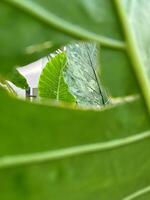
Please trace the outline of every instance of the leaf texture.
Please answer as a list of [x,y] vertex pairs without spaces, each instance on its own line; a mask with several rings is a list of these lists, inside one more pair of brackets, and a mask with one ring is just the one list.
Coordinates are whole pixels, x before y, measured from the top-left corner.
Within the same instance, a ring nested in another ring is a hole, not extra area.
[[64,70],[66,66],[66,56],[63,52],[56,55],[56,56],[49,61],[43,70],[39,80],[38,91],[39,89],[39,96],[42,97],[51,99],[55,100],[59,101],[58,100],[66,102],[75,102],[75,98],[73,96],[69,91],[68,85],[65,83],[64,76]]
[[[145,111],[145,107],[140,99],[127,102],[99,111],[87,110],[88,111],[67,109],[50,106],[42,106],[10,98],[1,90],[0,95],[1,102],[0,107],[2,117],[0,121],[1,132],[0,136],[1,140],[0,151],[0,179],[4,181],[0,181],[0,198],[4,200],[17,200],[21,198],[27,199],[38,200],[42,199],[46,200],[50,197],[57,200],[66,199],[66,194],[68,199],[75,199],[97,200],[97,198],[119,200],[148,185],[150,180],[149,171],[150,166],[149,157],[149,137],[130,143],[118,148],[106,149],[102,151],[96,150],[93,152],[88,148],[90,152],[66,157],[58,157],[58,159],[54,159],[42,161],[45,154],[57,151],[63,154],[63,150],[68,150],[69,153],[72,148],[80,148],[96,144],[107,144],[120,139],[124,140],[129,137],[142,136],[144,132],[149,130],[149,117]],[[21,156],[31,155],[35,158],[38,153],[42,155],[40,161],[28,163],[28,158],[24,164],[16,165],[11,165],[14,157]],[[2,164],[6,159],[8,164],[2,167]]]
[[96,106],[100,107],[100,106],[104,105],[108,102],[108,98],[107,98],[100,81],[98,73],[99,68],[98,59],[98,49],[96,43],[79,42],[77,43],[71,44],[66,47],[67,61],[67,66],[65,76],[66,81],[68,84],[71,91],[76,97],[77,101],[79,105]]

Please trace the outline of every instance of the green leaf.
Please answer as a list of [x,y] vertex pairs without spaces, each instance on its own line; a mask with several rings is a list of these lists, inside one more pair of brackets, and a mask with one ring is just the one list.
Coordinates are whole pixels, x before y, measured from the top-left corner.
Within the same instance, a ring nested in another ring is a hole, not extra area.
[[135,1],[131,1],[125,0],[123,1],[126,8],[130,26],[131,26],[131,30],[134,37],[133,39],[134,39],[136,44],[135,45],[137,49],[137,52],[139,56],[141,65],[143,66],[142,69],[141,74],[144,74],[144,78],[147,83],[147,87],[144,92],[146,96],[148,96],[150,99],[150,69],[149,65],[150,61],[150,50],[149,52],[150,40],[149,36],[150,28],[150,23],[149,19],[150,15],[149,16],[150,5],[150,1],[142,0],[138,1],[138,3]]
[[139,93],[139,87],[135,76],[133,76],[133,71],[131,63],[129,58],[126,52],[112,49],[110,48],[106,48],[102,47],[100,53],[100,58],[101,74],[102,84],[107,88],[110,95],[114,97],[132,95],[130,94],[135,94]]
[[[150,85],[149,80],[147,76],[147,72],[144,65],[143,59],[141,55],[137,43],[137,37],[134,35],[132,23],[129,23],[129,19],[127,13],[125,12],[125,8],[127,8],[128,12],[132,10],[134,8],[129,8],[129,1],[124,7],[123,1],[118,0],[114,0],[114,4],[118,13],[123,32],[124,32],[126,47],[126,51],[119,52],[118,50],[107,48],[103,48],[105,49],[104,53],[102,49],[101,62],[103,69],[104,67],[102,76],[104,80],[104,85],[109,88],[110,86],[110,91],[113,96],[120,94],[120,96],[127,95],[131,94],[131,92],[137,93],[141,92],[139,91],[139,85],[143,94],[148,107],[149,112],[150,110]],[[109,80],[108,76],[105,74],[109,72],[108,71],[109,64],[109,60],[111,60],[113,54],[114,54],[113,58],[114,58],[115,62],[112,62],[112,67],[116,69],[116,71],[122,71],[123,79],[116,73],[115,72],[112,80],[112,78]],[[142,13],[145,13],[144,7],[148,6],[147,5],[146,1],[140,3],[144,5],[141,7],[139,2],[135,1]],[[130,79],[130,78],[134,72],[136,76],[134,78]],[[121,57],[118,57],[116,53],[119,53]],[[126,76],[127,77],[128,77],[127,81],[124,82]],[[119,60],[120,60],[118,63],[116,58],[115,57]],[[129,89],[129,84],[131,88],[133,89]],[[130,5],[134,4],[133,1]],[[113,63],[117,63],[114,66]],[[137,84],[136,80],[138,80],[138,84]],[[137,85],[138,87],[134,87]],[[135,15],[134,20],[136,17]],[[128,61],[129,58],[129,63]]]
[[[84,0],[75,1],[73,0],[69,1],[65,7],[66,2],[65,0],[49,1],[37,0],[39,1],[19,0],[2,0],[0,3],[0,25],[1,29],[0,40],[1,48],[0,52],[1,64],[0,73],[6,76],[11,68],[15,66],[22,66],[48,53],[59,46],[63,45],[73,39],[69,36],[79,39],[90,39],[99,42],[103,45],[110,46],[117,48],[122,48],[124,45],[121,40],[122,40],[121,32],[117,22],[118,22],[117,16],[110,0],[105,1],[101,0],[99,1],[95,0],[82,1]],[[105,23],[106,18],[109,25],[106,28]],[[105,13],[104,10],[108,10],[108,13]]]
[[[115,5],[117,9],[120,20],[125,37],[127,49],[127,52],[130,59],[132,65],[132,69],[133,69],[139,84],[140,88],[145,99],[146,105],[147,103],[148,112],[150,112],[150,100],[149,102],[150,96],[150,87],[149,78],[146,73],[145,68],[142,57],[139,50],[137,43],[137,39],[134,35],[133,33],[133,29],[129,21],[127,14],[126,14],[123,2],[118,0],[115,0]],[[146,2],[148,1],[146,1],[142,3],[145,6],[141,7],[139,6],[139,9],[142,9],[143,14],[145,12],[144,7],[146,7]],[[140,5],[140,3],[138,4]]]
[[[150,125],[149,121],[150,101],[150,87],[148,78],[143,60],[143,54],[139,50],[135,36],[124,7],[123,1],[119,0],[71,0],[66,2],[65,0],[48,1],[44,0],[31,1],[27,0],[4,0],[0,2],[0,18],[1,26],[3,31],[0,31],[0,40],[1,46],[0,56],[2,63],[0,70],[1,74],[8,74],[9,70],[15,65],[24,62],[28,62],[41,54],[27,56],[22,52],[29,46],[27,53],[39,48],[42,53],[41,45],[31,46],[34,44],[42,44],[48,36],[54,43],[58,40],[59,45],[69,41],[68,36],[64,38],[65,34],[73,36],[76,38],[95,41],[101,45],[101,76],[104,80],[111,94],[116,97],[120,96],[119,103],[107,106],[99,110],[72,110],[58,107],[34,104],[14,99],[9,97],[0,90],[0,111],[1,113],[0,124],[0,199],[5,200],[18,200],[22,199],[27,200],[46,200],[50,198],[56,200],[64,199],[79,200],[95,200],[99,199],[106,200],[111,199],[113,200],[150,199],[150,172],[149,174],[150,164],[149,156],[150,136]],[[145,12],[145,8],[139,4],[138,9],[142,9],[141,13],[149,16],[149,12]],[[148,1],[141,0],[136,2],[144,3],[146,7]],[[135,93],[138,93],[139,98],[135,98]],[[11,42],[15,40],[17,38],[15,45]],[[147,19],[146,24],[142,26],[148,26]],[[45,33],[45,26],[48,30]],[[131,95],[124,98],[122,96]],[[144,96],[145,102],[142,101]]]
[[[10,71],[15,69],[13,67],[23,66],[34,61],[39,58],[50,53],[54,49],[67,42],[70,39],[64,33],[60,33],[46,23],[42,23],[38,17],[34,17],[29,11],[23,11],[22,9],[12,5],[14,1],[8,1],[2,0],[0,3],[0,25],[1,29],[0,40],[1,48],[0,52],[1,64],[0,73],[8,79],[11,75]],[[25,2],[31,4],[31,2]],[[22,3],[25,1],[21,1]]]
[[49,61],[43,70],[39,80],[38,91],[39,89],[39,96],[42,97],[56,100],[60,100],[66,102],[75,102],[75,98],[73,96],[70,92],[68,86],[65,81],[64,78],[64,70],[66,67],[66,56],[64,52],[61,53],[57,55]]
[[[52,2],[40,0],[36,1],[22,0],[23,1],[15,0],[2,0],[0,8],[0,23],[3,31],[0,35],[0,42],[5,45],[5,49],[1,51],[1,61],[4,67],[1,68],[1,73],[6,74],[10,68],[15,65],[22,65],[38,58],[52,49],[59,45],[60,46],[68,42],[74,38],[72,38],[67,36],[72,36],[77,39],[86,39],[95,41],[101,44],[102,49],[101,51],[103,54],[103,47],[108,48],[109,52],[112,48],[112,54],[118,49],[119,55],[121,50],[125,49],[126,42],[120,26],[120,21],[113,2],[112,0],[77,0],[79,1],[70,0],[64,8],[65,0],[57,0]],[[115,71],[121,71],[124,76],[119,83],[118,76],[114,75],[115,85],[104,80],[104,83],[108,90],[113,89],[109,91],[113,96],[121,96],[128,95],[139,92],[133,71],[130,68],[131,64],[127,65],[127,52],[123,51],[123,57],[122,54],[117,65],[116,64],[110,69],[118,69]],[[109,66],[106,61],[110,61],[109,57],[104,55],[103,63],[101,62],[102,68],[104,65],[104,70]],[[15,48],[11,41],[15,41],[16,35],[20,35],[16,42]],[[10,28],[9,24],[13,24],[11,30],[12,34],[10,36]],[[127,76],[129,81],[123,81]],[[17,24],[12,22],[17,19]],[[105,80],[105,73],[102,72],[104,77]],[[128,86],[132,84],[132,89]],[[119,57],[117,53],[115,57]],[[115,84],[118,80],[119,84]],[[111,86],[119,86],[116,88]],[[30,32],[25,31],[30,29]],[[119,65],[121,61],[123,64]],[[7,59],[8,55],[10,59]]]
[[0,148],[0,186],[1,190],[0,195],[0,199],[7,200],[17,200],[22,198],[36,200],[52,198],[57,200],[69,198],[74,200],[79,199],[106,199],[119,200],[138,190],[148,186],[150,181],[149,170],[150,166],[149,157],[150,133],[146,132],[150,127],[148,114],[146,112],[145,107],[140,99],[134,99],[129,102],[122,102],[121,104],[109,107],[100,111],[91,111],[73,110],[49,106],[43,106],[32,104],[7,97],[1,90],[0,95],[1,102],[0,107],[2,117],[0,123],[1,130],[0,139],[1,143]]
[[98,59],[98,49],[96,43],[79,42],[77,43],[71,44],[66,47],[67,63],[67,68],[65,74],[65,78],[72,93],[76,98],[79,105],[96,106],[101,106],[106,104],[108,100],[104,92],[98,76],[99,65],[97,61]]
[[[6,31],[0,36],[2,41],[10,45],[5,49],[10,49],[11,52],[3,52],[1,56],[5,62],[11,62],[11,64],[21,64],[25,59],[27,63],[39,55],[39,51],[35,57],[34,55],[34,51],[43,50],[43,42],[48,41],[47,36],[51,38],[51,42],[44,45],[47,48],[47,44],[54,43],[54,47],[56,43],[60,45],[66,43],[70,39],[65,37],[63,32],[80,39],[89,39],[100,43],[102,47],[110,47],[111,47],[113,55],[115,51],[116,53],[115,57],[119,57],[115,49],[124,49],[126,43],[120,27],[120,21],[116,12],[114,1],[108,0],[94,0],[82,1],[80,0],[76,1],[72,0],[68,2],[67,6],[64,8],[65,0],[57,0],[53,2],[39,1],[32,1],[7,0],[3,0],[1,8],[2,9],[1,18],[2,29]],[[118,69],[115,71],[122,71],[123,76],[117,88],[113,87],[117,85],[118,77],[114,75],[115,85],[112,81],[107,83],[107,79],[104,83],[109,91],[109,86],[112,90],[109,92],[114,96],[120,96],[129,95],[133,92],[138,93],[140,88],[136,87],[137,83],[133,72],[130,68],[131,64],[128,65],[127,58],[127,52],[123,51],[121,56],[117,65],[115,65],[110,69]],[[12,27],[14,27],[12,36],[10,37],[8,28],[7,24],[11,24],[10,20],[15,18],[21,19]],[[17,35],[18,32],[20,39],[16,45],[18,49],[14,52],[14,46],[10,47],[11,41],[15,41],[15,39],[11,37]],[[110,61],[109,57],[104,55],[103,63],[101,63],[102,67],[104,66],[104,70],[109,66],[106,61]],[[30,37],[27,38],[26,31],[17,31],[22,29],[30,30]],[[38,37],[35,37],[35,32],[40,33],[42,30],[43,34],[38,34]],[[26,51],[31,53],[29,55],[22,53]],[[11,55],[12,59],[8,59],[6,58]],[[6,67],[1,69],[6,72]],[[121,61],[124,65],[119,65]],[[128,82],[124,81],[128,77]],[[129,85],[132,85],[132,89],[130,89]],[[57,33],[57,31],[61,31],[61,33]],[[18,57],[20,61],[17,62]],[[105,71],[103,77],[105,78]],[[10,16],[7,16],[9,12]],[[6,63],[7,66],[10,64]],[[110,48],[107,50],[110,51]]]
[[18,87],[22,88],[23,89],[27,89],[29,87],[27,82],[25,78],[25,77],[22,76],[18,71],[19,70],[14,69],[13,73],[11,74],[13,75],[11,75],[9,80]]

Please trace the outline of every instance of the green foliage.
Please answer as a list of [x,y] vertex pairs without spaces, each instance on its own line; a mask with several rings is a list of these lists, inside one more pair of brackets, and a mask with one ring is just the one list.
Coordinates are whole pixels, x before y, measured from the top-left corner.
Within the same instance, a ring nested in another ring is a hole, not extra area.
[[[3,120],[0,120],[1,134],[0,157],[0,176],[1,180],[0,185],[1,191],[0,195],[1,199],[18,199],[22,198],[27,199],[38,200],[42,199],[47,200],[50,196],[54,199],[93,199],[111,199],[122,199],[127,195],[146,186],[149,180],[149,138],[146,139],[144,132],[150,128],[149,119],[142,101],[138,99],[129,103],[125,102],[119,105],[111,107],[100,112],[91,111],[73,110],[49,106],[50,107],[31,104],[8,98],[1,90],[0,97],[2,106],[1,113]],[[99,145],[91,152],[91,145]],[[121,138],[125,145],[119,147]],[[113,148],[109,148],[109,142],[115,145]],[[137,135],[142,137],[138,142],[136,139]],[[130,137],[136,138],[130,144]],[[98,147],[104,145],[101,151]],[[114,141],[118,141],[116,145]],[[146,136],[149,137],[150,133]]]
[[108,100],[102,87],[100,83],[100,80],[98,75],[99,65],[97,61],[98,61],[98,49],[96,43],[78,42],[80,43],[71,44],[66,47],[67,61],[67,66],[65,75],[66,81],[68,84],[71,91],[76,98],[79,105],[97,106],[100,107],[100,106],[105,105]]
[[27,82],[25,78],[26,77],[24,77],[18,72],[19,71],[15,69],[12,73],[12,75],[11,75],[9,80],[18,87],[22,88],[23,89],[27,89],[29,87]]
[[43,71],[40,77],[38,89],[39,91],[39,96],[42,97],[56,100],[60,100],[66,102],[75,102],[79,105],[93,107],[99,107],[103,106],[108,103],[108,99],[104,90],[100,82],[98,73],[99,69],[98,58],[98,49],[96,43],[81,42],[77,42],[66,46],[66,51],[57,55],[48,62]]
[[[149,121],[150,103],[149,64],[149,39],[147,35],[149,31],[149,11],[150,1],[144,0],[132,0],[128,1],[122,0],[71,0],[67,1],[63,0],[48,1],[38,0],[1,0],[0,5],[0,55],[1,63],[0,72],[1,76],[7,76],[15,66],[32,61],[47,53],[47,47],[61,45],[76,39],[90,40],[101,45],[100,59],[101,75],[104,85],[109,89],[112,96],[120,99],[113,105],[109,105],[99,110],[76,110],[26,102],[8,96],[4,91],[0,89],[0,181],[0,199],[5,200],[45,200],[49,199],[60,200],[66,199],[77,200],[95,200],[99,199],[106,200],[130,200],[135,199],[150,200],[150,175],[149,171],[150,167],[149,155],[150,151],[150,125]],[[45,40],[51,42],[45,44]]]
[[39,96],[42,97],[51,99],[55,100],[59,101],[58,100],[66,102],[75,102],[75,99],[69,91],[68,85],[65,83],[64,76],[64,70],[66,67],[66,56],[63,52],[57,55],[49,61],[43,70],[41,75],[40,77],[38,89],[39,91]]
[[[0,3],[0,25],[1,29],[0,40],[1,48],[0,52],[1,64],[1,73],[7,78],[14,66],[23,66],[45,55],[62,44],[68,41],[68,37],[60,33],[51,27],[47,26],[47,22],[41,22],[41,19],[38,19],[38,17],[34,17],[34,13],[30,13],[30,7],[32,11],[33,8],[38,9],[35,3],[35,5],[29,1],[23,1],[19,7],[20,1],[14,1],[2,0]],[[39,10],[37,10],[37,14],[40,14]]]
[[149,41],[150,23],[149,18],[150,2],[148,2],[145,0],[140,0],[137,4],[136,1],[125,0],[124,2],[128,15],[129,22],[132,28],[136,41],[135,41],[139,52],[138,53],[139,56],[143,65],[143,70],[145,75],[149,81],[150,83],[150,69],[149,65],[150,61]]

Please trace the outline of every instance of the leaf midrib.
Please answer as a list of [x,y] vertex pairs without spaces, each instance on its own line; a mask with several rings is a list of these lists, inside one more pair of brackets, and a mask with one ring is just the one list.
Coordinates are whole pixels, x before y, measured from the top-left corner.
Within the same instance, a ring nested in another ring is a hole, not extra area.
[[148,193],[150,193],[150,186],[147,186],[147,187],[140,189],[137,191],[129,195],[122,199],[125,200],[131,200],[136,199]]
[[70,157],[79,156],[84,154],[88,154],[96,152],[109,151],[115,149],[116,149],[129,145],[131,145],[144,140],[150,138],[150,132],[148,129],[148,131],[138,134],[124,138],[114,140],[107,142],[91,144],[84,145],[80,146],[76,146],[63,149],[49,151],[47,152],[37,153],[27,154],[12,156],[5,156],[0,158],[0,170],[6,168],[10,168],[18,166],[26,165],[30,165],[36,163],[36,164],[40,164],[45,162],[63,159]]
[[101,46],[112,47],[110,48],[121,49],[125,49],[126,47],[125,43],[121,41],[109,38],[101,35],[95,34],[78,26],[72,24],[62,19],[50,12],[39,6],[36,3],[23,0],[5,0],[4,2],[16,7],[24,11],[28,14],[33,16],[37,19],[41,21],[45,24],[50,26],[51,27],[52,26],[58,30],[62,31],[66,33],[79,39],[83,39],[92,40],[101,43]]
[[[100,85],[99,80],[97,76],[97,74],[92,64],[90,54],[89,56],[89,51],[87,51],[88,57],[89,57],[90,65],[94,74],[95,80],[97,84],[99,93],[100,97],[101,95],[103,105],[105,105],[104,96],[103,98],[102,90]],[[88,48],[88,47],[87,46],[87,48]]]
[[60,95],[59,97],[60,92],[60,88],[62,76],[63,70],[63,65],[60,70],[59,77],[58,78],[58,82],[56,96],[56,100],[61,100],[59,99]]
[[121,0],[114,0],[115,5],[119,16],[123,31],[125,36],[127,49],[127,52],[132,64],[133,71],[134,71],[138,81],[140,88],[145,100],[146,106],[147,104],[147,109],[150,115],[150,87],[149,80],[144,70],[143,62],[142,62],[140,54],[137,46],[133,32],[131,27],[128,21],[127,14],[126,16],[125,10],[123,4]]

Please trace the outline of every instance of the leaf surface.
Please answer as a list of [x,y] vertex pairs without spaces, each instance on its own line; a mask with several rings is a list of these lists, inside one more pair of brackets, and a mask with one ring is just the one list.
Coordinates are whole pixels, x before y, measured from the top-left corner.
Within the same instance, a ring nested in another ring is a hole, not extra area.
[[98,49],[96,44],[94,43],[81,42],[77,43],[71,44],[66,47],[67,62],[67,66],[65,76],[66,81],[71,91],[74,95],[76,98],[79,105],[95,106],[99,107],[106,104],[108,101],[108,99],[100,82],[99,76],[98,73],[99,69],[98,56]]
[[[148,185],[150,181],[149,172],[150,165],[149,160],[149,133],[142,137],[139,141],[135,139],[130,143],[127,143],[121,147],[116,147],[107,149],[107,143],[134,136],[136,139],[136,135],[141,134],[149,129],[149,119],[146,113],[143,104],[141,100],[134,100],[129,103],[125,103],[108,108],[101,111],[90,111],[75,110],[53,107],[42,106],[16,100],[9,97],[1,91],[0,95],[1,103],[0,110],[3,117],[0,121],[1,132],[0,137],[1,144],[0,147],[0,179],[4,181],[0,183],[0,199],[19,199],[22,197],[25,199],[46,199],[50,196],[54,199],[66,199],[66,195],[71,199],[95,199],[99,198],[106,199],[112,199],[119,200],[128,195]],[[102,151],[96,148],[93,152],[90,149],[90,145],[101,144],[102,145],[106,143],[105,147]],[[56,158],[41,159],[46,155],[53,154],[54,151],[60,152],[60,156]],[[75,152],[73,155],[63,157],[63,148],[69,153],[75,147],[78,153]],[[37,153],[41,158],[37,161],[27,162],[30,154],[34,159]],[[17,164],[17,156],[26,157],[25,162]],[[86,146],[87,151],[80,152]],[[117,144],[121,143],[118,141]]]
[[[118,21],[114,10],[113,5],[110,0],[104,1],[103,0],[99,1],[95,0],[91,2],[90,0],[86,1],[79,0],[77,1],[72,0],[67,3],[67,6],[64,6],[66,2],[63,0],[52,1],[52,2],[40,0],[36,1],[24,0],[21,1],[17,0],[2,0],[0,3],[0,21],[1,31],[0,38],[1,48],[0,54],[2,67],[1,68],[1,73],[6,76],[11,68],[18,65],[22,66],[48,53],[57,47],[63,45],[69,41],[73,39],[68,36],[72,36],[78,39],[89,39],[98,41],[105,45],[115,46],[122,47],[123,45],[121,41],[122,39],[121,32],[117,23]],[[106,16],[109,24],[109,30],[105,26],[105,20]],[[101,13],[97,19],[95,17],[97,13]],[[103,10],[108,10],[108,17]],[[96,8],[101,8],[101,12],[99,12],[100,10]],[[113,32],[109,31],[113,29]],[[111,16],[114,15],[114,18]],[[9,59],[6,58],[9,56]]]
[[75,102],[75,98],[73,96],[70,92],[68,86],[65,81],[64,78],[64,71],[66,67],[66,56],[64,52],[58,54],[47,63],[42,72],[39,81],[38,89],[39,93],[39,96],[42,97],[51,99],[55,100],[59,101],[58,100],[66,102]]
[[18,87],[22,88],[23,89],[27,89],[29,87],[27,81],[24,76],[19,73],[17,69],[13,69],[15,70],[13,71],[11,76],[10,77],[10,81]]
[[150,39],[149,35],[150,29],[149,13],[150,7],[150,1],[143,0],[138,1],[138,3],[135,1],[131,1],[125,0],[123,1],[126,9],[129,21],[130,26],[131,26],[135,41],[138,49],[141,61],[143,66],[143,70],[150,84],[150,69],[149,65],[150,61],[150,50],[149,52]]

